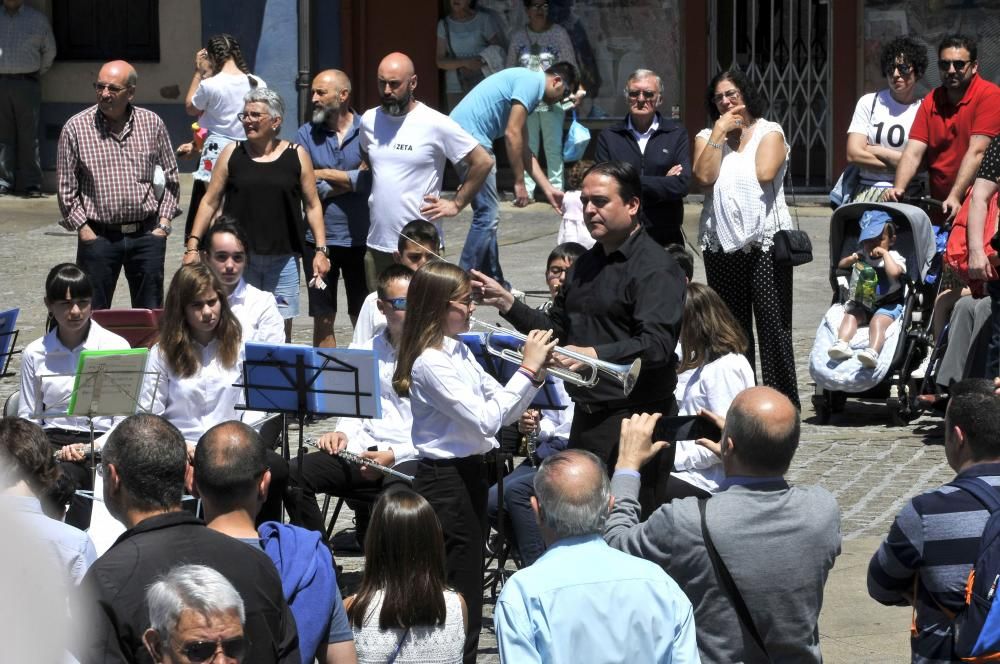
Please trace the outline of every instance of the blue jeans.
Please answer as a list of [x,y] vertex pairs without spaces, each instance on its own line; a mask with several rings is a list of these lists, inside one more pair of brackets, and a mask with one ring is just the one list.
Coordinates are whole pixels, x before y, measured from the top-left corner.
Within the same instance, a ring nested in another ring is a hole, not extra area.
[[95,240],[84,243],[78,241],[76,262],[89,277],[93,285],[92,309],[110,309],[119,276],[123,267],[129,288],[132,308],[156,309],[163,307],[164,262],[167,239],[148,231],[125,235],[115,231],[102,231]]
[[249,253],[246,267],[243,276],[247,283],[261,290],[272,293],[275,297],[279,312],[284,319],[294,318],[298,315],[300,295],[299,280],[298,258],[295,254],[279,255],[264,255]]
[[[530,503],[530,497],[534,495],[533,479],[537,469],[524,461],[509,475],[504,478],[504,507],[507,524],[512,525],[512,530],[506,531],[511,541],[518,549],[523,567],[533,564],[546,550],[545,544]],[[497,484],[489,488],[487,512],[491,522],[496,524],[498,511],[498,495]]]
[[[497,235],[499,200],[496,183],[496,166],[494,158],[493,166],[482,186],[472,200],[473,218],[460,259],[460,266],[464,269],[474,268],[493,278],[506,286],[499,260]],[[464,182],[469,170],[463,162],[459,162],[457,169]]]

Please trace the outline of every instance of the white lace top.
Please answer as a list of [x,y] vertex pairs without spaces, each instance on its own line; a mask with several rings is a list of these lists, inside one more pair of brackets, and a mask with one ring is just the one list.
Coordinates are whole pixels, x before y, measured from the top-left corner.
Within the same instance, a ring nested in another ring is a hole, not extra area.
[[[445,590],[446,616],[445,625],[432,627],[414,627],[409,630],[395,660],[395,664],[461,664],[465,637],[460,600],[457,593]],[[367,618],[363,627],[353,627],[358,664],[385,664],[395,650],[406,630],[396,628],[388,630],[379,630],[378,621],[383,601],[381,590],[369,605]]]
[[[758,118],[752,137],[742,153],[731,149],[727,142],[723,142],[721,163],[719,175],[711,190],[706,192],[700,221],[699,238],[701,249],[730,252],[757,246],[765,251],[772,247],[774,234],[779,230],[791,230],[793,226],[784,198],[783,185],[790,149],[779,124]],[[778,132],[782,136],[786,152],[785,161],[772,182],[762,185],[757,179],[755,158],[757,149],[763,137],[772,132]],[[711,128],[705,128],[696,135],[707,141],[711,134]]]

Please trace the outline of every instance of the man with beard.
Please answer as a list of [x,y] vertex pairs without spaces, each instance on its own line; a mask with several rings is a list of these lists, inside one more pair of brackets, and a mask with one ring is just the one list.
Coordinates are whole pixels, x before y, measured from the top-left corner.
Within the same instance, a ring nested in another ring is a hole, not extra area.
[[[377,76],[382,105],[365,112],[361,122],[361,150],[365,153],[373,175],[372,190],[369,198],[370,218],[365,269],[369,290],[374,290],[378,273],[394,262],[393,252],[397,247],[399,232],[406,223],[418,219],[434,220],[454,216],[470,202],[479,190],[493,166],[493,160],[483,146],[453,120],[416,100],[413,95],[417,82],[413,61],[403,53],[388,54],[379,64]],[[446,158],[467,174],[461,187],[452,200],[440,198],[440,188]]]
[[306,148],[314,165],[318,194],[323,206],[327,249],[331,267],[326,279],[326,289],[313,286],[312,259],[317,249],[311,231],[306,231],[303,260],[308,284],[309,313],[313,320],[313,345],[321,347],[335,347],[334,324],[337,311],[337,278],[342,273],[346,292],[348,313],[353,326],[368,292],[364,269],[365,244],[369,230],[369,214],[367,198],[371,191],[371,173],[363,163],[361,151],[361,117],[350,108],[351,82],[344,72],[332,69],[319,73],[312,82],[313,120],[302,125],[297,132],[297,142]]

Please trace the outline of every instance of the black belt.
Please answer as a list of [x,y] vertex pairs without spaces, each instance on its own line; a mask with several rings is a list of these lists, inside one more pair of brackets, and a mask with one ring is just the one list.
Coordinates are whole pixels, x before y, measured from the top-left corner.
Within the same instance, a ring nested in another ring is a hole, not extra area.
[[30,80],[37,81],[39,77],[37,71],[32,73],[28,73],[0,74],[0,79],[17,80]]
[[88,220],[88,224],[95,233],[95,234],[104,236],[113,235],[131,235],[143,233],[151,230],[157,226],[158,218],[154,215],[142,220],[120,224],[107,224],[95,221]]

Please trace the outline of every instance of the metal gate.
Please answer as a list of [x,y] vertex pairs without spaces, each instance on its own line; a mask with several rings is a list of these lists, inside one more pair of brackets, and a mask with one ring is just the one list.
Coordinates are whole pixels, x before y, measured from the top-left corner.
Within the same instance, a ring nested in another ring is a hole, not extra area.
[[802,189],[829,189],[831,162],[831,124],[830,120],[831,74],[830,68],[831,8],[827,0],[712,0],[710,35],[710,77],[724,68],[739,67],[758,85],[769,103],[767,119],[780,123],[792,148],[790,168],[794,184]]

